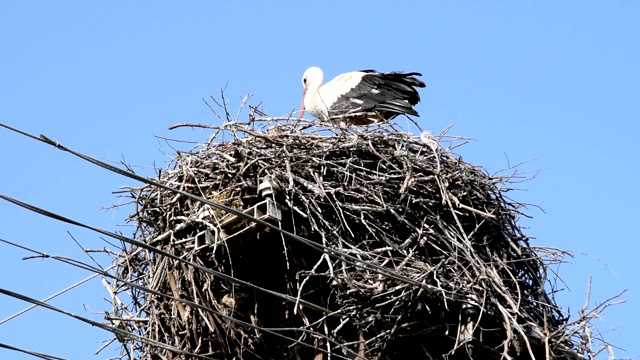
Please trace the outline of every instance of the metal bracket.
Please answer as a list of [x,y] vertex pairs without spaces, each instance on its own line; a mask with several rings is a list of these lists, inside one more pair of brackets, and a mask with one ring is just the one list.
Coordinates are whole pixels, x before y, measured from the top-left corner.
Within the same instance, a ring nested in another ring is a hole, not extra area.
[[[196,250],[213,245],[218,242],[236,238],[252,229],[258,227],[256,223],[245,217],[232,214],[226,214],[220,221],[217,226],[210,227],[213,231],[213,235],[209,228],[196,236],[195,247]],[[280,222],[282,218],[282,214],[278,204],[270,198],[268,198],[243,211],[246,214],[261,220],[276,224]],[[212,217],[213,213],[209,210],[201,213],[199,218],[212,223],[217,222]]]

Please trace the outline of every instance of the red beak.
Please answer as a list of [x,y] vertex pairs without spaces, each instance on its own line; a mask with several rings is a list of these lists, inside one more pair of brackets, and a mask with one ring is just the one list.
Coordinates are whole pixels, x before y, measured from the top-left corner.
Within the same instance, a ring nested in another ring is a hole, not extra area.
[[302,102],[300,109],[299,115],[299,119],[301,119],[305,110],[304,101],[307,90],[306,86],[303,91]]

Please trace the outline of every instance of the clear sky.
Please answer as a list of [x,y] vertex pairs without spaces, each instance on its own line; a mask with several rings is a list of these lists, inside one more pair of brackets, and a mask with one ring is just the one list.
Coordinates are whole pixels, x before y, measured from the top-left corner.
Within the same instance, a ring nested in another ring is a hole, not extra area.
[[[357,69],[420,71],[427,85],[418,108],[421,126],[437,134],[452,125],[451,134],[475,139],[457,151],[465,161],[496,171],[527,160],[521,171],[542,170],[534,180],[518,184],[524,190],[512,193],[513,199],[541,206],[528,209],[533,218],[521,221],[534,246],[549,246],[576,251],[576,257],[559,269],[568,289],[557,297],[560,305],[574,316],[585,303],[589,276],[593,276],[591,307],[627,288],[626,303],[609,309],[597,327],[616,348],[616,358],[640,357],[638,311],[640,300],[637,259],[639,237],[637,232],[640,175],[637,144],[640,127],[640,1],[493,2],[379,1],[356,2],[194,1],[190,2],[74,1],[0,1],[0,121],[36,134],[43,133],[67,146],[113,163],[124,159],[146,175],[153,164],[164,167],[172,150],[155,136],[203,142],[209,133],[184,128],[170,131],[166,127],[179,122],[219,123],[201,99],[217,94],[228,83],[226,95],[233,110],[245,94],[254,94],[254,104],[261,102],[272,116],[284,115],[300,106],[302,72],[311,65],[324,68],[326,78]],[[121,200],[111,192],[132,182],[49,147],[0,128],[0,192],[93,225],[128,234],[131,228],[122,227],[129,208],[102,210]],[[113,346],[97,356],[92,355],[110,334],[47,310],[36,309],[0,325],[0,342],[71,359],[107,359],[117,354]],[[90,261],[67,234],[67,230],[86,248],[103,248],[106,244],[98,235],[43,217],[0,201],[0,238],[53,254]],[[91,274],[48,259],[21,260],[27,252],[0,243],[0,287],[42,299]],[[100,321],[104,310],[111,310],[107,293],[97,279],[54,299],[51,304]],[[0,320],[26,307],[25,303],[0,295]],[[0,358],[24,359],[32,357],[0,349]]]

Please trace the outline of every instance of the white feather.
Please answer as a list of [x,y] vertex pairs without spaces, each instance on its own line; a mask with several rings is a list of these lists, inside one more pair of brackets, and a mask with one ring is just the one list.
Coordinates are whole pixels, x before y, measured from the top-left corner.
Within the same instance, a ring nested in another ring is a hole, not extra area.
[[359,84],[362,78],[367,73],[361,72],[352,72],[341,74],[322,86],[323,77],[323,73],[321,69],[317,67],[311,67],[303,74],[303,81],[307,89],[304,100],[305,109],[314,116],[320,118],[325,118],[329,116],[329,110],[341,96],[347,93]]

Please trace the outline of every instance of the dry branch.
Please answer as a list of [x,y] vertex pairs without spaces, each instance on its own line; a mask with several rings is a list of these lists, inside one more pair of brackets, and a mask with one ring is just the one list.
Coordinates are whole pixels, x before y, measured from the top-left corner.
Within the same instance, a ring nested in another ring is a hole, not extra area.
[[[248,122],[240,123],[237,116],[216,127],[210,140],[191,152],[179,152],[169,168],[152,181],[72,150],[44,136],[37,137],[1,123],[3,127],[47,144],[109,170],[147,184],[130,192],[137,211],[130,218],[138,228],[133,239],[83,223],[0,194],[0,198],[53,219],[80,226],[122,241],[117,255],[111,272],[73,259],[53,256],[13,244],[41,256],[100,274],[114,305],[105,325],[3,288],[1,293],[112,332],[123,346],[122,358],[289,359],[356,358],[379,359],[412,358],[488,358],[591,359],[605,351],[613,358],[612,349],[592,322],[608,307],[620,303],[618,294],[589,310],[590,300],[571,323],[554,301],[556,277],[553,267],[572,254],[556,248],[531,247],[516,223],[523,205],[506,198],[510,184],[522,181],[523,175],[493,176],[458,159],[452,151],[466,140],[403,133],[389,123],[359,130],[337,125],[285,118],[269,118],[252,106]],[[5,348],[43,358],[57,358],[1,344]],[[265,212],[280,220],[265,222]]]
[[[247,122],[240,122],[225,110],[222,116],[230,121],[218,126],[205,126],[215,131],[210,140],[189,152],[179,152],[157,180],[167,187],[147,185],[129,191],[137,210],[129,219],[138,226],[134,238],[181,259],[227,276],[219,277],[176,260],[132,247],[117,261],[116,277],[127,281],[110,284],[114,301],[112,321],[133,334],[213,359],[289,359],[334,358],[398,359],[405,358],[451,358],[580,359],[592,355],[579,341],[597,313],[584,311],[583,322],[570,324],[545,288],[548,266],[558,262],[563,252],[546,248],[532,248],[517,224],[522,205],[505,197],[511,177],[491,176],[481,168],[465,163],[451,152],[465,139],[411,135],[388,123],[359,129],[333,124],[286,118],[256,118],[253,112]],[[171,351],[132,339],[123,338],[124,356],[139,358],[172,358]],[[184,191],[271,222],[275,227],[265,227],[243,216],[233,215],[170,190]]]

